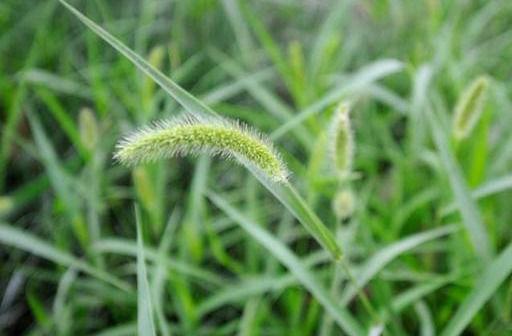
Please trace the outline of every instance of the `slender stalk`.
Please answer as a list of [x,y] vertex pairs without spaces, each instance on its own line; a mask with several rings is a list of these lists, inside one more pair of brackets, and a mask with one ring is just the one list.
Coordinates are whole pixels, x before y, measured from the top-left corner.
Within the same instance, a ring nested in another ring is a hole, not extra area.
[[[330,292],[333,297],[338,297],[340,293],[338,289],[340,286],[343,279],[342,276],[342,270],[335,264],[333,264],[333,278],[331,284]],[[328,315],[324,315],[320,326],[320,330],[319,335],[322,336],[326,336],[330,335],[334,324],[334,321],[332,317]]]
[[356,288],[357,294],[363,305],[365,309],[372,318],[372,321],[375,323],[380,324],[380,318],[375,310],[366,294],[358,284],[356,279],[350,270],[350,266],[345,257],[338,259],[338,263],[341,267],[347,276],[349,280],[353,285]]

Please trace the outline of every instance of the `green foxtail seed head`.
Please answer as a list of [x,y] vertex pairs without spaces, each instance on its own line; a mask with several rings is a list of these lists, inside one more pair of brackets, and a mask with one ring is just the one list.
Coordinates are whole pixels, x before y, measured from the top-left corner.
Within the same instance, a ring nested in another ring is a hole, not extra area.
[[469,136],[479,119],[483,111],[486,98],[486,94],[489,86],[489,79],[484,76],[480,76],[470,84],[468,88],[463,93],[459,99],[455,109],[453,127],[452,129],[453,135],[457,140],[461,140]]
[[335,112],[332,120],[329,132],[329,148],[331,159],[335,169],[339,176],[344,177],[348,176],[350,174],[352,167],[352,161],[354,148],[353,137],[349,116],[350,107],[348,103],[340,103]]
[[128,136],[118,143],[114,158],[124,165],[133,166],[142,163],[151,162],[165,158],[177,156],[205,154],[216,155],[230,159],[234,159],[247,166],[255,167],[271,180],[277,182],[283,182],[287,181],[288,171],[272,144],[255,131],[239,123],[225,119],[207,117],[199,118],[189,115],[184,115],[179,117],[155,123],[148,127],[143,128]]
[[354,211],[355,207],[355,198],[353,192],[348,188],[338,191],[332,201],[331,205],[334,213],[338,219],[342,220],[351,217]]

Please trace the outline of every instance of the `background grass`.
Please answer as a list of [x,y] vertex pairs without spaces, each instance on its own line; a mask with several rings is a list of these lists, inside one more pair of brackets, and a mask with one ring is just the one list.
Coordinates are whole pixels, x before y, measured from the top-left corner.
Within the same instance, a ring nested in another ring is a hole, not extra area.
[[[174,159],[129,170],[112,162],[113,145],[122,135],[153,120],[178,114],[183,108],[150,78],[84,26],[56,0],[27,1],[3,0],[0,9],[0,335],[134,335],[138,334],[181,335],[318,335],[359,334],[381,324],[386,335],[508,335],[512,333],[512,209],[510,205],[512,182],[512,86],[509,79],[512,72],[512,4],[509,0],[455,1],[303,1],[271,0],[117,1],[95,0],[70,3],[107,30],[158,69],[222,116],[240,119],[270,135],[292,171],[291,182],[322,221],[335,233],[355,278],[356,286],[286,209],[242,167],[207,157]],[[337,222],[330,203],[340,185],[327,163],[326,136],[333,110],[340,100],[351,101],[356,150],[353,167],[359,176],[350,184],[357,198],[353,217]],[[453,108],[465,87],[481,73],[491,76],[490,95],[481,119],[470,137],[457,145],[451,138]],[[375,312],[373,317],[357,295],[361,286]],[[141,208],[137,222],[133,203]]]

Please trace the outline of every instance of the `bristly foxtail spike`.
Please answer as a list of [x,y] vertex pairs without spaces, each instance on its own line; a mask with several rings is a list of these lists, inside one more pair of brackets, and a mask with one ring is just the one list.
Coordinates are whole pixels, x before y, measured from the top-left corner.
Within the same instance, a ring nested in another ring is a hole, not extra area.
[[271,180],[275,182],[287,182],[288,172],[285,165],[271,143],[260,134],[247,126],[222,118],[196,118],[186,114],[179,117],[154,123],[137,131],[118,142],[114,158],[122,164],[129,166],[134,166],[142,163],[151,162],[170,157],[189,155],[207,154],[236,160],[243,164],[256,168]]

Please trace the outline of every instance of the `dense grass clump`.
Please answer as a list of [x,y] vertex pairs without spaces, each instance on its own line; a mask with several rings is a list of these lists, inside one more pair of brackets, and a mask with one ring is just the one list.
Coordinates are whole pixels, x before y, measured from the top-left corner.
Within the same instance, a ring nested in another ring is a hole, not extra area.
[[389,335],[512,335],[512,127],[512,62],[512,2],[508,0],[399,1],[221,0],[162,1],[50,0],[31,1],[1,0],[0,5],[0,336],[7,335],[236,335],[245,336],[268,335]]

